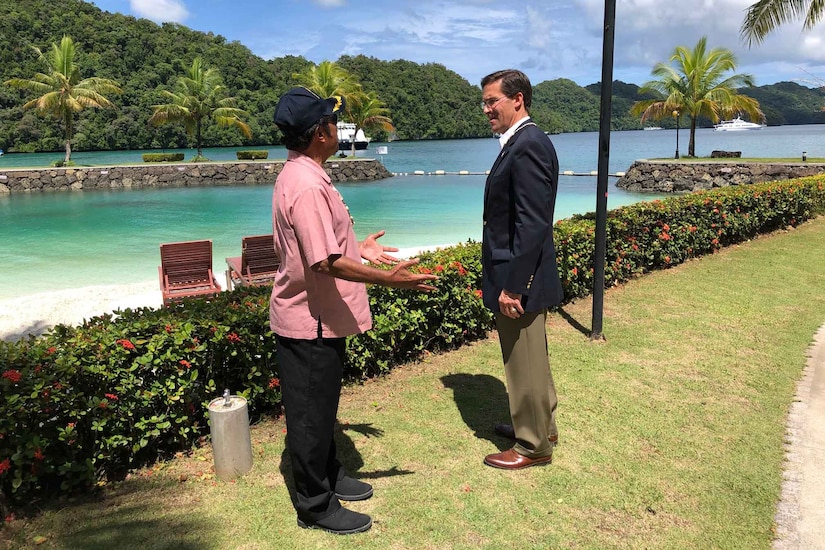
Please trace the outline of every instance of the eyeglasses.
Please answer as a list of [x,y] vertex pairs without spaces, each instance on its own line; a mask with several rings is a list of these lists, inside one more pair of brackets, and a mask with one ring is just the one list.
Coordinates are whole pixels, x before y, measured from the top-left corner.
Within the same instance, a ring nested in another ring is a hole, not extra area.
[[500,102],[505,99],[509,97],[505,95],[500,97],[496,99],[489,99],[481,101],[480,105],[483,110],[488,109],[492,109]]

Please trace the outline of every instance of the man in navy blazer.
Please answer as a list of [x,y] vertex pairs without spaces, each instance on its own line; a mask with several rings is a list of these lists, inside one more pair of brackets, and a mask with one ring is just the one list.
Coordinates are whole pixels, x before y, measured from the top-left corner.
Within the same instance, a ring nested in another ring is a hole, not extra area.
[[511,449],[485,457],[484,462],[489,466],[510,470],[550,463],[558,435],[555,419],[557,399],[549,361],[545,328],[548,308],[561,303],[563,294],[557,267],[553,235],[553,218],[559,171],[557,156],[551,140],[528,116],[533,92],[528,76],[518,70],[502,70],[482,78],[482,107],[494,133],[500,134],[501,150],[486,181],[484,200],[482,258],[483,276],[482,289],[485,306],[493,311],[499,336],[504,364],[512,424],[495,425],[495,432],[516,442]]

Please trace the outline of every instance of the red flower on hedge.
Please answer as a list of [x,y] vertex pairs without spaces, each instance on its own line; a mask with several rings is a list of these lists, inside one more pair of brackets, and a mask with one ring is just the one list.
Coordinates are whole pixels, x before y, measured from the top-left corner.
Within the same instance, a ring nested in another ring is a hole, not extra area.
[[578,272],[577,267],[573,267],[571,271],[571,273],[575,276],[576,276]]
[[483,291],[480,289],[476,289],[474,292],[477,297],[479,298],[483,298]]
[[118,400],[118,396],[114,394],[110,393],[106,393],[105,396],[105,397],[111,401],[116,401]]
[[40,448],[37,448],[34,453],[34,459],[38,461],[41,461],[45,458]]
[[115,342],[128,350],[134,350],[135,348],[134,344],[129,340],[127,339],[120,339]]
[[165,330],[167,333],[171,333],[172,331],[172,326],[168,324],[166,325],[165,326]]
[[438,272],[443,272],[444,268],[442,264],[441,266],[440,264],[435,266],[435,271]]
[[14,369],[10,369],[3,372],[2,377],[7,379],[13,383],[19,382],[22,376],[20,371]]
[[4,474],[6,471],[10,470],[11,466],[10,464],[10,460],[8,458],[0,462],[0,475]]
[[423,274],[431,274],[434,272],[430,269],[425,267],[421,267],[423,268],[420,268],[419,272]]
[[56,352],[56,347],[52,346],[51,346],[46,351],[47,354],[50,355]]
[[232,332],[227,335],[227,338],[230,342],[237,343],[241,342],[241,339],[236,333]]
[[104,400],[102,400],[98,405],[99,408],[104,409],[108,408],[108,401]]
[[275,388],[280,387],[280,382],[279,378],[271,378],[268,385],[270,389],[274,389]]
[[192,367],[191,363],[187,360],[184,359],[179,361],[179,363],[183,366],[188,369]]
[[455,261],[452,265],[457,269],[458,273],[462,276],[466,275],[467,271],[459,261]]

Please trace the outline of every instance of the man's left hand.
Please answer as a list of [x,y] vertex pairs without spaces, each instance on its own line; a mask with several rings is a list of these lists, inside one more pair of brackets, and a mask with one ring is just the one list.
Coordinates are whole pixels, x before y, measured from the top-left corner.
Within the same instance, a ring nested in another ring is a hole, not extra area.
[[499,309],[502,314],[513,319],[519,318],[524,312],[521,302],[522,295],[508,291],[503,289],[499,297]]
[[388,252],[397,252],[399,248],[390,247],[386,247],[378,243],[376,240],[384,235],[386,231],[382,230],[374,234],[369,235],[359,245],[360,254],[362,258],[374,264],[381,264],[392,265],[400,261],[400,259],[386,253]]

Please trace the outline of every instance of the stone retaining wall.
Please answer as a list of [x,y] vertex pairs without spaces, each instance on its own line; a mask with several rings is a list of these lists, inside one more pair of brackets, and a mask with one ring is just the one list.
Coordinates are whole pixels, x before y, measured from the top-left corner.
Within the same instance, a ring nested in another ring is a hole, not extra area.
[[725,162],[682,162],[674,161],[636,161],[616,184],[620,188],[633,192],[642,192],[677,193],[704,190],[720,187],[789,179],[825,173],[825,163],[759,163]]
[[[0,194],[100,189],[173,187],[251,184],[273,184],[284,165],[284,161],[245,161],[247,162],[155,164],[124,166],[114,166],[23,169],[0,169]],[[354,181],[370,181],[393,176],[381,163],[373,159],[331,160],[324,165],[333,182]]]

